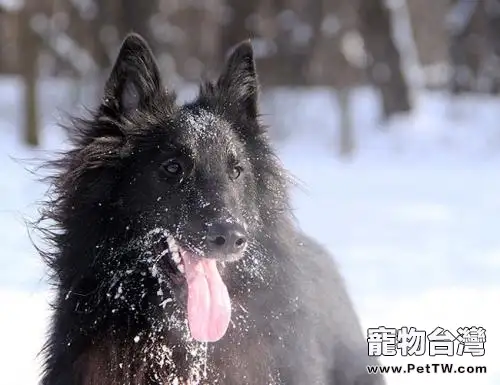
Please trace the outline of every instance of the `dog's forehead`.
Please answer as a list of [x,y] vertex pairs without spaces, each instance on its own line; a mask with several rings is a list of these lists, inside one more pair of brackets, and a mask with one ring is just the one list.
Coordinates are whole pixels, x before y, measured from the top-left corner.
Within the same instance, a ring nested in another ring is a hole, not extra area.
[[204,109],[186,109],[188,108],[182,110],[179,117],[181,126],[185,136],[191,140],[201,144],[203,143],[208,144],[215,141],[219,142],[231,141],[232,137],[232,132],[230,123],[220,116]]

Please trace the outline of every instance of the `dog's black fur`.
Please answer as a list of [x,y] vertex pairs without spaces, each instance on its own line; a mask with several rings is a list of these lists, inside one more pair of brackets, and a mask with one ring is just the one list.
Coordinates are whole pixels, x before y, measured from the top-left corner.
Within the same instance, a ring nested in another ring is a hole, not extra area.
[[[356,316],[332,257],[318,244],[299,230],[289,209],[288,178],[271,148],[258,115],[258,84],[251,45],[245,41],[234,49],[217,81],[203,84],[195,101],[181,106],[176,105],[174,93],[163,90],[158,68],[147,44],[137,35],[131,34],[125,40],[106,86],[102,104],[89,120],[75,120],[73,130],[73,148],[51,164],[57,168],[44,215],[55,227],[40,227],[53,243],[51,252],[44,255],[52,271],[57,290],[53,321],[45,351],[44,385],[149,385],[195,383],[212,384],[361,385],[383,384],[381,376],[367,374],[365,365],[378,363],[367,356],[367,347]],[[164,260],[158,258],[162,232],[172,234],[187,247],[203,256],[209,253],[205,240],[206,224],[229,218],[243,226],[249,243],[240,259],[219,264],[232,301],[232,322],[225,336],[216,343],[200,343],[188,338],[185,317],[185,286]],[[176,163],[173,168],[166,168],[173,157]],[[178,166],[184,171],[175,175]]]

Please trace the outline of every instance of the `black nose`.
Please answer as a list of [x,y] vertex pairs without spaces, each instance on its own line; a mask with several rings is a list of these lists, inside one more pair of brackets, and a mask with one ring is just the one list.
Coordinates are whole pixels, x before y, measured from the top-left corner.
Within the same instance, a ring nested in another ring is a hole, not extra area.
[[246,246],[247,240],[244,228],[238,224],[221,222],[223,223],[213,223],[208,228],[207,241],[210,251],[219,253],[230,254],[236,254],[242,252]]

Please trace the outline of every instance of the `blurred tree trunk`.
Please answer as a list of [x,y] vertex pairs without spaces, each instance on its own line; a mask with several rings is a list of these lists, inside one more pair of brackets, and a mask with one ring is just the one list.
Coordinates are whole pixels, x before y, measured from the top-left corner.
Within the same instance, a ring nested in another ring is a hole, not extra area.
[[500,0],[487,0],[485,10],[486,18],[487,26],[486,24],[487,33],[492,50],[497,57],[500,57]]
[[451,82],[450,86],[453,94],[460,94],[466,92],[477,91],[478,79],[486,49],[484,10],[484,2],[465,0],[455,0],[447,16],[447,23],[450,39],[449,51],[452,69]]
[[486,34],[488,43],[489,53],[487,62],[488,62],[489,87],[489,91],[495,94],[500,94],[500,0],[487,0],[485,4],[486,26]]
[[222,44],[221,46],[222,50],[226,51],[241,41],[247,39],[255,37],[255,32],[251,25],[251,18],[258,14],[259,0],[252,1],[230,0],[226,0],[226,5],[229,9],[230,18],[227,24],[221,28],[221,38]]
[[268,0],[266,6],[270,19],[267,23],[272,22],[272,26],[268,27],[263,36],[271,40],[274,46],[275,52],[273,56],[265,57],[261,60],[266,83],[279,86],[298,87],[310,85],[308,73],[311,59],[319,37],[315,30],[321,23],[322,17],[321,13],[322,5],[320,1],[295,0]]
[[109,2],[96,3],[96,12],[95,16],[90,18],[82,15],[80,10],[75,5],[72,1],[61,3],[62,11],[67,13],[70,21],[67,30],[68,35],[82,47],[86,49],[100,69],[107,69],[111,64],[101,35],[102,29],[106,24],[111,25],[116,24],[116,20],[112,19],[109,9]]
[[22,57],[20,61],[20,72],[24,82],[24,139],[25,143],[31,146],[35,146],[39,145],[38,130],[37,79],[38,75],[38,44],[37,37],[31,27],[30,22],[32,14],[29,3],[20,11],[19,18],[19,46],[22,53]]
[[340,141],[339,152],[341,157],[346,158],[351,157],[354,151],[355,145],[354,131],[353,124],[351,117],[350,98],[350,89],[343,87],[337,88],[337,103],[340,111],[339,134]]
[[368,75],[369,81],[381,92],[383,107],[383,116],[386,119],[397,113],[409,111],[411,109],[408,88],[402,73],[400,56],[398,51],[392,38],[390,18],[391,16],[389,9],[385,6],[383,0],[358,0],[358,15],[359,29],[365,43],[365,47],[369,57],[367,65]]
[[428,88],[439,89],[448,88],[448,79],[440,69],[449,63],[448,49],[449,45],[449,40],[444,21],[450,5],[451,0],[406,0],[418,61],[420,65],[420,85]]
[[223,50],[229,48],[240,40],[251,37],[256,38],[257,42],[256,48],[260,77],[263,84],[267,86],[303,86],[308,84],[308,69],[317,37],[313,30],[321,23],[321,1],[293,0],[266,0],[246,1],[230,0],[225,3],[230,10],[231,18],[228,25],[223,26],[221,32]]
[[355,29],[356,18],[355,11],[350,0],[342,0],[333,2],[329,0],[322,0],[320,9],[314,13],[319,20],[313,24],[313,32],[315,37],[309,64],[308,83],[320,86],[326,85],[332,87],[332,100],[333,108],[338,119],[335,126],[336,131],[335,150],[342,158],[348,158],[352,156],[355,148],[355,136],[352,118],[352,108],[350,96],[352,87],[356,86],[363,74],[359,68],[354,68],[347,58],[344,51],[346,36]]
[[419,60],[424,67],[446,62],[448,59],[447,53],[448,45],[448,36],[443,22],[451,1],[449,0],[407,0],[407,4]]
[[[158,7],[158,11],[153,12],[154,17],[147,17],[148,32],[152,37],[152,46],[158,54],[158,61],[161,69],[164,74],[164,80],[167,85],[177,87],[182,93],[178,96],[182,99],[190,93],[189,89],[184,86],[197,82],[202,78],[212,76],[216,68],[221,68],[214,63],[219,63],[221,59],[221,24],[226,18],[227,10],[222,0],[211,0],[209,1],[161,1]],[[183,93],[188,90],[188,94]]]
[[118,20],[120,36],[122,39],[128,32],[136,32],[143,36],[151,46],[153,50],[156,50],[156,43],[151,32],[150,24],[151,16],[158,10],[158,4],[157,0],[121,0],[121,16]]

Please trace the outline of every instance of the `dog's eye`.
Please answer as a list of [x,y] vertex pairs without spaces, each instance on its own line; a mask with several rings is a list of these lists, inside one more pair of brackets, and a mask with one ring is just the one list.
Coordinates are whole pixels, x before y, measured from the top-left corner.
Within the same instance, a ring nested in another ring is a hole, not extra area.
[[239,165],[232,167],[232,168],[230,172],[230,177],[233,181],[234,180],[238,179],[241,174],[243,170],[244,169],[240,166]]
[[161,168],[166,175],[173,177],[178,177],[182,176],[183,172],[183,168],[179,160],[175,159],[170,159],[165,162],[161,165]]

